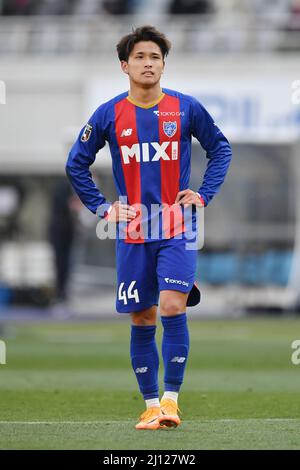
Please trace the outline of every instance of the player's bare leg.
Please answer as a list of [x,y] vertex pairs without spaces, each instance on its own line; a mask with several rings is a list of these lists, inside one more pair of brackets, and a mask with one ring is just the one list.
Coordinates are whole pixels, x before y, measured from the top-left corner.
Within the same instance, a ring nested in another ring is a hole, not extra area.
[[157,313],[157,305],[152,306],[152,307],[136,312],[130,314],[132,323],[131,350],[131,357],[133,368],[146,404],[146,411],[143,412],[136,426],[137,430],[155,430],[160,428],[161,426],[158,420],[161,414],[158,393],[158,354],[155,340],[155,336]]
[[186,311],[186,306],[188,295],[188,293],[184,293],[174,290],[162,290],[160,293],[160,312],[161,316],[173,316],[182,313]]
[[156,325],[157,317],[157,306],[155,305],[147,309],[136,312],[130,313],[132,324],[137,326]]
[[162,416],[157,419],[161,426],[173,427],[177,427],[181,421],[178,415],[180,411],[177,403],[180,386],[183,380],[183,376],[189,347],[189,342],[186,318],[186,306],[188,294],[172,290],[165,290],[160,292],[160,309],[162,321],[164,328],[164,333],[162,349],[165,368],[165,391],[160,403]]

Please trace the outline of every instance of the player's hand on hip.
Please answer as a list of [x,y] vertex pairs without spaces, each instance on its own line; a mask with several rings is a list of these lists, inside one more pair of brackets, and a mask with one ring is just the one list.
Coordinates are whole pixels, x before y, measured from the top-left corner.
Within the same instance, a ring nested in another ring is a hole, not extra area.
[[115,201],[110,208],[108,213],[105,218],[108,222],[116,222],[123,221],[128,222],[132,220],[136,217],[136,213],[135,208],[129,205],[120,203],[120,201]]
[[190,189],[185,189],[187,190],[179,191],[177,194],[176,201],[175,199],[175,204],[178,203],[184,206],[184,207],[188,207],[190,205],[196,205],[197,207],[201,207],[204,205],[202,199],[199,194],[195,192]]

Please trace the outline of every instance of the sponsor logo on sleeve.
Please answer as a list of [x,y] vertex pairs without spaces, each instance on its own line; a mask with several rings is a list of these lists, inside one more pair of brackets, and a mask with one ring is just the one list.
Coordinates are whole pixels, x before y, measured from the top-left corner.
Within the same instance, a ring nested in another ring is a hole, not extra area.
[[81,137],[81,141],[83,142],[87,142],[89,139],[91,135],[92,131],[92,126],[89,124],[87,124],[84,129],[83,133]]

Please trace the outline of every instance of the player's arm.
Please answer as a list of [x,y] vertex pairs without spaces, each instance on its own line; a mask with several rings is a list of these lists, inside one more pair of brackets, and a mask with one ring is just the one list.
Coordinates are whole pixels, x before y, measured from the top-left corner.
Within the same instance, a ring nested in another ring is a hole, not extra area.
[[229,142],[214,122],[212,118],[205,108],[195,99],[193,100],[191,123],[191,132],[194,137],[196,137],[206,152],[206,156],[208,161],[202,184],[200,186],[197,192],[206,206],[218,191],[223,183],[229,167],[232,156],[232,152]]
[[104,111],[101,106],[94,113],[87,124],[81,131],[69,154],[66,166],[66,173],[75,191],[84,205],[92,212],[102,218],[106,218],[108,221],[131,220],[133,217],[133,212],[129,206],[118,201],[114,203],[109,202],[97,187],[94,182],[89,168],[94,162],[98,151],[105,146],[105,140]]

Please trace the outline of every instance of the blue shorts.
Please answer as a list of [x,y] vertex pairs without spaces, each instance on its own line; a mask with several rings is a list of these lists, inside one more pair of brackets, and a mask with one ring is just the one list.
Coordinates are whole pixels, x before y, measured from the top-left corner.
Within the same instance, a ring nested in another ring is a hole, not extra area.
[[194,249],[186,249],[186,240],[184,236],[183,238],[174,238],[138,244],[131,243],[125,243],[124,240],[116,240],[117,285],[117,291],[116,310],[120,313],[127,313],[140,311],[158,304],[159,294],[161,290],[174,290],[187,293],[192,289],[195,278],[196,272],[197,251]]

